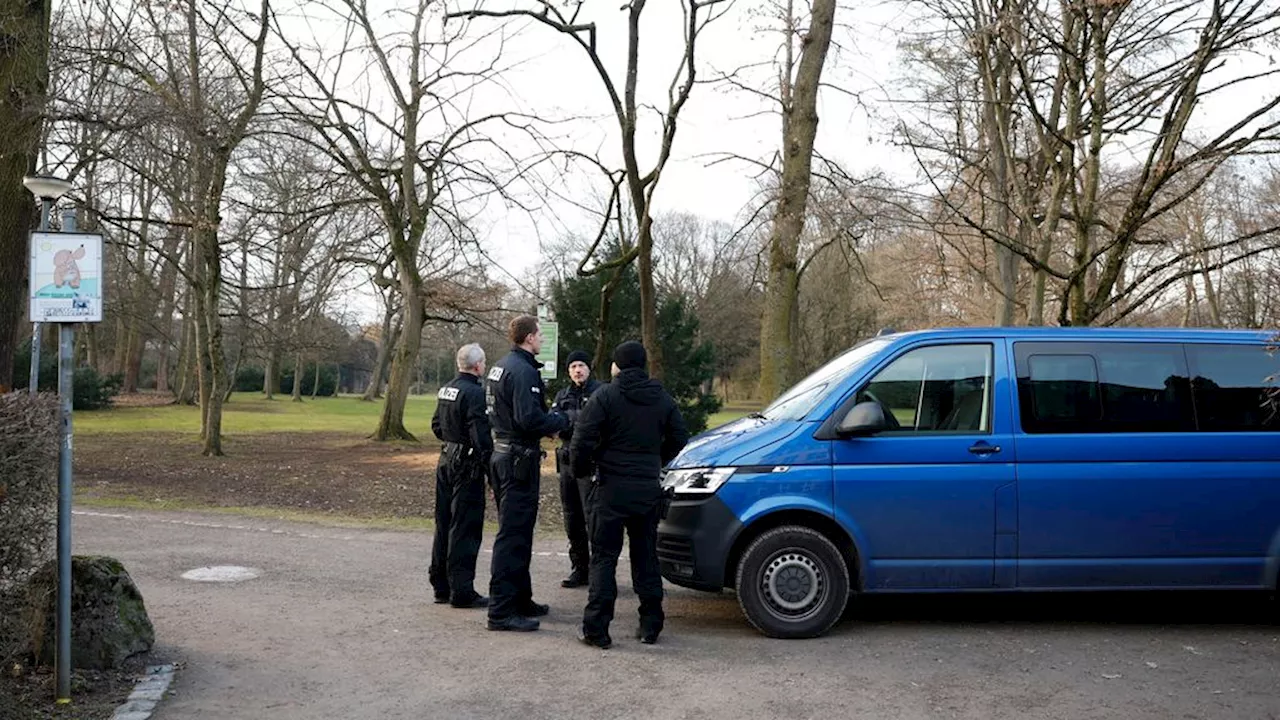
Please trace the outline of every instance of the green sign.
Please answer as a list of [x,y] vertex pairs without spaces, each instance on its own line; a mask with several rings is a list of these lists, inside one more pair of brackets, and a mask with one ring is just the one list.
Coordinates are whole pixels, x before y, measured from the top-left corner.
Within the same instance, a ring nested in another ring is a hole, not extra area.
[[543,338],[541,350],[535,358],[541,363],[541,375],[544,380],[557,378],[558,364],[558,323],[554,321],[541,320],[539,324]]

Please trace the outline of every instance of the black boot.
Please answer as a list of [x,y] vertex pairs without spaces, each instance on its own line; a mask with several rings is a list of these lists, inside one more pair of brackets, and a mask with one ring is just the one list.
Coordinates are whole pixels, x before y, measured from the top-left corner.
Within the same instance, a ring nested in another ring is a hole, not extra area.
[[528,604],[517,609],[517,612],[524,617],[532,618],[545,616],[549,614],[549,605],[543,604],[530,601]]
[[579,567],[573,569],[568,577],[561,581],[562,588],[576,588],[588,585],[588,575],[585,569]]
[[612,645],[612,639],[606,634],[602,636],[597,636],[587,635],[580,626],[577,633],[578,642],[594,647],[602,649],[609,649]]
[[642,625],[637,628],[635,635],[638,640],[642,643],[651,645],[656,643],[660,631],[645,627]]
[[540,625],[539,621],[535,619],[519,616],[512,616],[501,620],[488,620],[487,629],[491,631],[505,631],[528,632],[538,630]]

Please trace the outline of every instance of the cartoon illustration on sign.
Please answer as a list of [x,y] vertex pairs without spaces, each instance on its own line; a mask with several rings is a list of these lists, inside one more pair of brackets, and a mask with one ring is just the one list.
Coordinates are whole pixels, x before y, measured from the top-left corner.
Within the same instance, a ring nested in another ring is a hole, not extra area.
[[30,298],[31,320],[35,322],[100,322],[102,313],[102,239],[100,235],[83,233],[36,232],[32,234],[30,253]]
[[80,287],[81,275],[76,260],[85,258],[85,247],[82,245],[73,252],[68,250],[61,250],[56,253],[54,261],[54,286],[60,288],[65,284],[76,290]]

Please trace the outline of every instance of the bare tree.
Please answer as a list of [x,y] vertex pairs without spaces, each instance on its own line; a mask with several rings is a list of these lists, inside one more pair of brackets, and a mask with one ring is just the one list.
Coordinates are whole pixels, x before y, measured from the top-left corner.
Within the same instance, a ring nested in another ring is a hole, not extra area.
[[787,0],[785,8],[780,8],[784,32],[783,57],[778,68],[779,86],[778,100],[782,123],[781,174],[768,238],[768,266],[760,339],[760,397],[768,402],[795,380],[796,370],[795,338],[798,330],[799,294],[798,252],[806,223],[815,142],[819,123],[817,105],[823,70],[833,34],[836,0],[813,0],[808,28],[802,31],[794,0]]
[[[532,121],[514,113],[494,113],[469,118],[464,101],[496,73],[496,61],[472,63],[469,58],[496,42],[496,35],[467,39],[434,23],[445,12],[441,0],[419,0],[390,14],[404,18],[404,31],[390,28],[370,13],[364,0],[335,0],[301,5],[300,11],[314,17],[318,5],[327,20],[340,23],[342,37],[324,49],[317,40],[309,48],[280,28],[279,33],[297,62],[301,76],[288,101],[291,116],[317,138],[315,145],[349,176],[378,212],[387,238],[403,309],[403,324],[393,356],[386,400],[374,437],[379,440],[416,439],[404,426],[404,412],[419,353],[424,323],[431,317],[451,318],[467,300],[447,291],[445,280],[473,260],[467,250],[476,248],[467,213],[477,211],[486,197],[505,192],[504,182],[492,164],[492,157],[515,159],[483,132],[485,126],[500,126],[517,133],[533,134]],[[367,95],[352,99],[351,65],[366,68]],[[386,107],[374,100],[373,95],[389,97]]]
[[654,275],[653,197],[672,152],[679,115],[694,87],[696,78],[697,40],[708,24],[724,14],[713,7],[725,0],[681,0],[684,45],[682,58],[669,86],[666,110],[656,110],[661,120],[660,139],[657,157],[648,171],[641,171],[637,140],[641,111],[655,111],[653,107],[645,107],[637,103],[637,86],[640,69],[641,20],[648,0],[633,0],[621,7],[628,12],[627,62],[622,93],[598,53],[596,23],[579,21],[579,16],[584,6],[583,0],[573,0],[565,8],[550,0],[529,0],[528,7],[504,10],[475,9],[451,13],[454,18],[529,18],[567,37],[584,52],[602,81],[619,128],[624,168],[622,176],[636,228],[636,243],[612,268],[611,285],[615,285],[623,267],[633,259],[638,262],[641,300],[641,335],[648,354],[651,374],[662,378],[663,358],[657,331],[657,304]]
[[[1159,233],[1158,220],[1211,180],[1230,157],[1280,151],[1280,95],[1264,92],[1234,105],[1225,124],[1211,131],[1198,131],[1206,106],[1230,91],[1266,87],[1280,72],[1268,65],[1243,70],[1257,45],[1280,32],[1280,5],[1256,0],[1210,0],[1176,3],[1142,0],[1075,3],[929,0],[923,25],[945,29],[918,39],[913,68],[933,73],[933,94],[924,96],[924,110],[953,109],[945,124],[927,120],[903,130],[933,192],[947,210],[938,231],[979,236],[1002,256],[994,284],[1009,299],[1007,252],[1019,257],[1034,273],[1028,316],[1033,323],[1044,319],[1048,284],[1055,283],[1060,324],[1117,323],[1204,269],[1188,267],[1186,260],[1204,249],[1176,249]],[[1267,250],[1252,241],[1276,237],[1280,225],[1252,224],[1211,250],[1235,248],[1217,264],[1224,267]],[[1168,252],[1138,271],[1129,262],[1158,244]],[[967,47],[965,55],[947,51],[947,47]]]

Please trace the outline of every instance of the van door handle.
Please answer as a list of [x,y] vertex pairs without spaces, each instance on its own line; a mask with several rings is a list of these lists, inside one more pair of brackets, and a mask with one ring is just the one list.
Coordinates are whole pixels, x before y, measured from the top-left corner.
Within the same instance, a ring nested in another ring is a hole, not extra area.
[[971,454],[982,456],[986,456],[1001,452],[1001,449],[999,445],[991,445],[984,441],[978,441],[968,449]]

